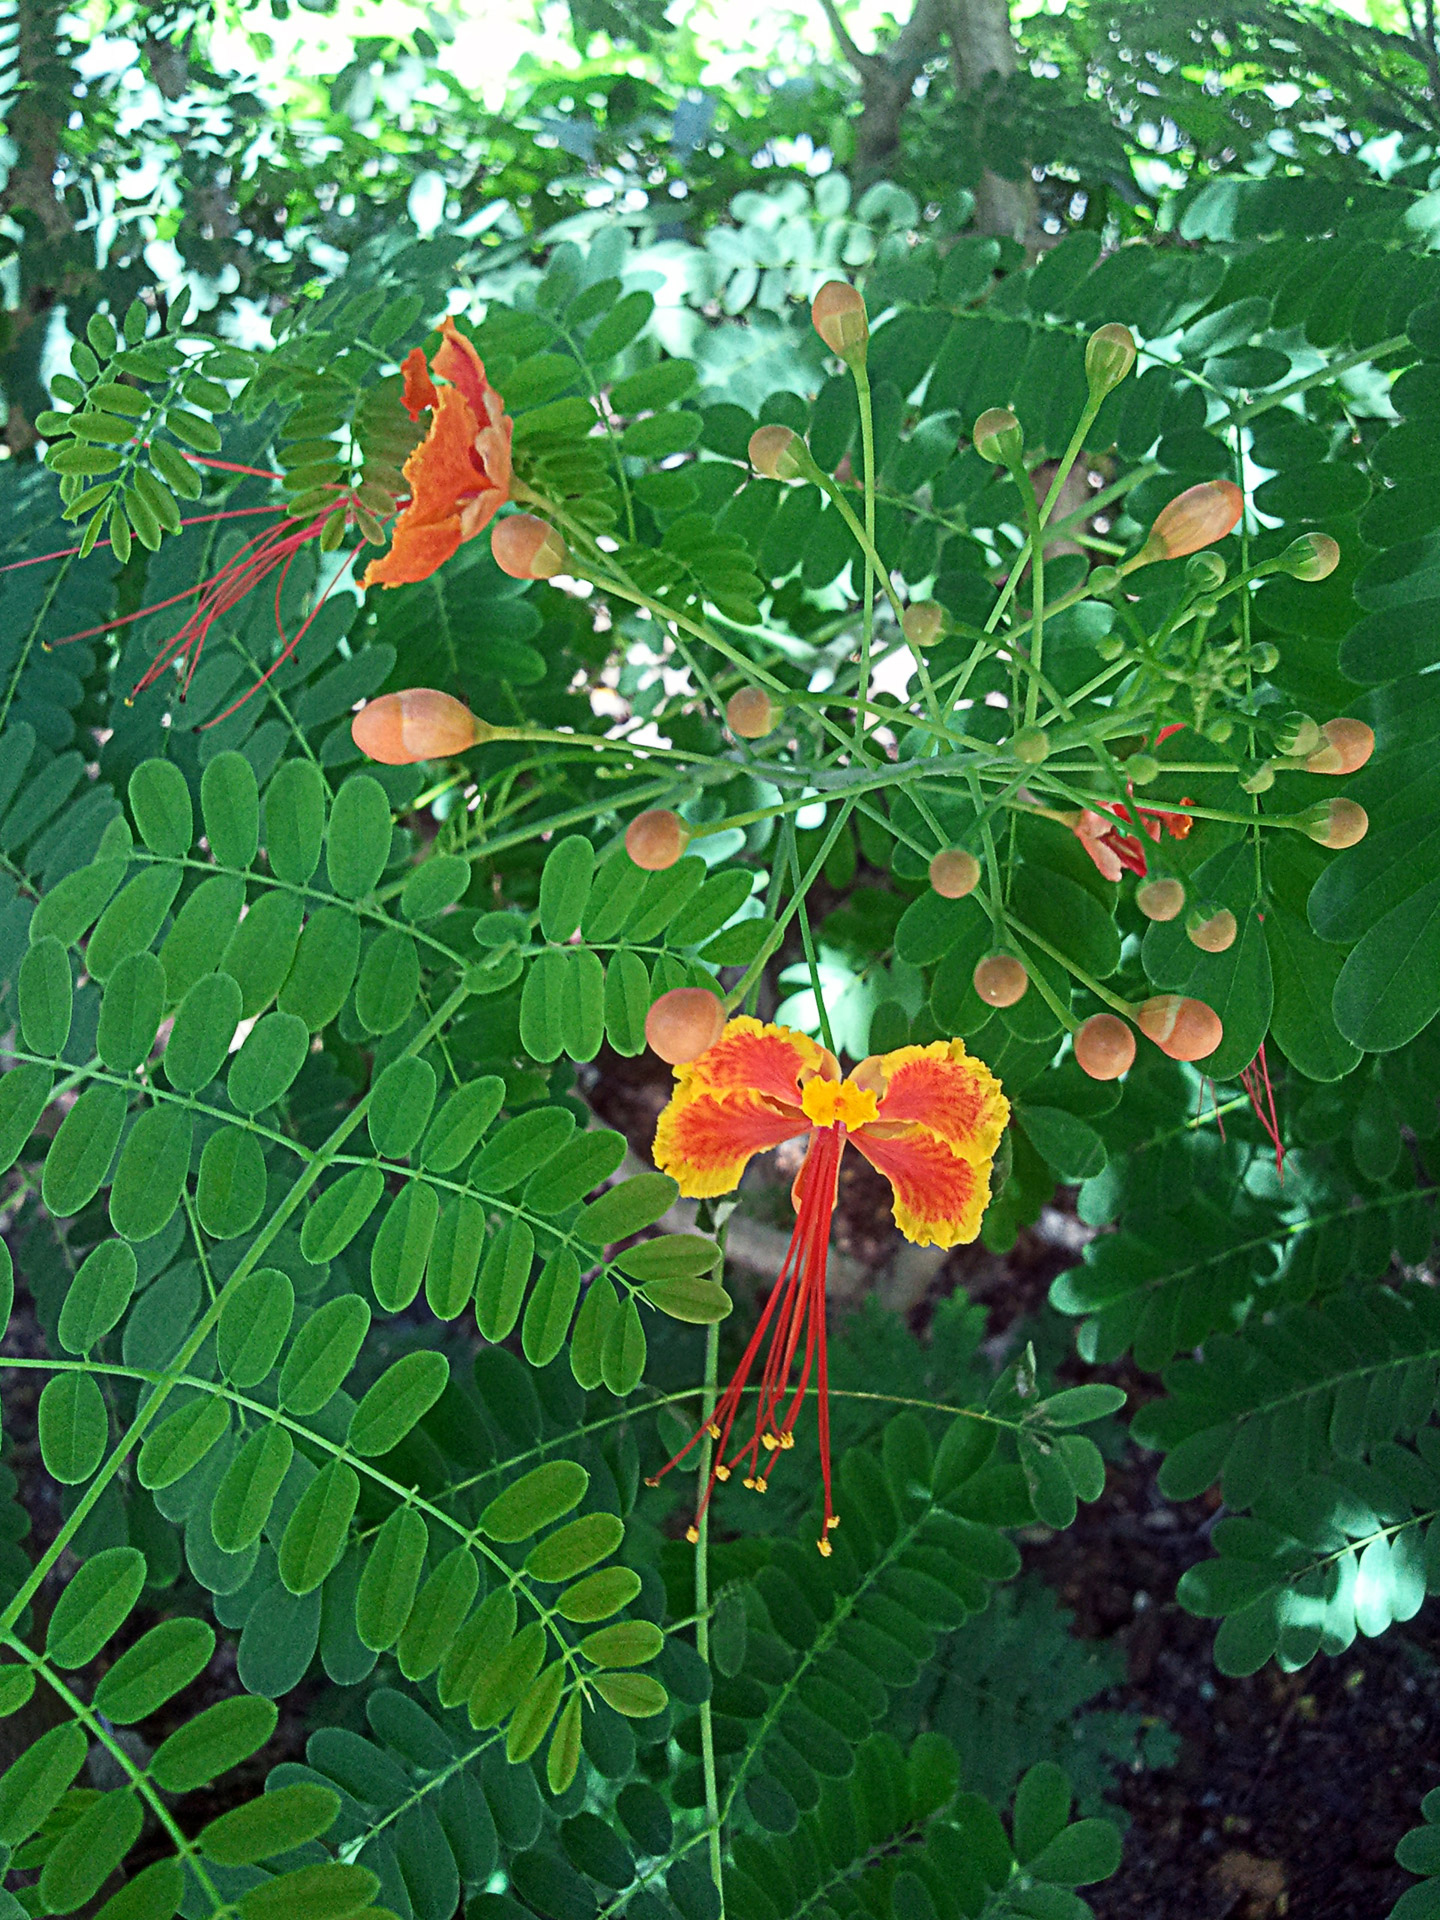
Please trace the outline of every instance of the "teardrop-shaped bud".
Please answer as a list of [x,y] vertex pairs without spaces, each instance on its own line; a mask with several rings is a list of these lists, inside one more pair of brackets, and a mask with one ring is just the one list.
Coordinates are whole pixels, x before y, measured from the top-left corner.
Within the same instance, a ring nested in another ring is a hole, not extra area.
[[1133,1063],[1136,1053],[1136,1038],[1130,1026],[1116,1015],[1102,1013],[1093,1016],[1080,1027],[1074,1036],[1073,1047],[1076,1062],[1087,1076],[1103,1082],[1119,1078]]
[[1151,755],[1143,752],[1130,755],[1124,762],[1126,779],[1135,786],[1147,786],[1157,778],[1162,770],[1160,762]]
[[368,702],[352,719],[352,737],[359,750],[370,760],[387,765],[404,765],[456,756],[492,737],[493,729],[452,696],[437,690],[418,688],[387,694]]
[[497,566],[509,576],[519,579],[548,579],[568,569],[570,560],[566,544],[557,530],[536,516],[520,513],[495,521],[491,534],[491,550]]
[[1321,533],[1308,533],[1299,537],[1286,548],[1275,564],[1277,569],[1298,580],[1312,582],[1327,578],[1338,566],[1341,555],[1339,544],[1331,536]]
[[1185,905],[1186,893],[1182,881],[1172,877],[1164,877],[1144,882],[1136,891],[1136,905],[1146,918],[1156,922],[1167,922],[1176,918]]
[[858,290],[847,282],[832,280],[822,285],[812,300],[811,311],[812,323],[827,347],[849,364],[864,363],[869,335],[868,320],[864,301]]
[[1337,798],[1320,804],[1307,815],[1304,830],[1310,838],[1328,849],[1339,850],[1355,845],[1366,836],[1369,824],[1368,814],[1360,804],[1346,798]]
[[1274,785],[1276,776],[1274,766],[1268,761],[1256,766],[1242,778],[1241,783],[1243,789],[1248,793],[1257,795],[1269,791]]
[[649,1008],[645,1022],[645,1034],[648,1045],[662,1060],[673,1066],[683,1065],[695,1059],[718,1041],[725,1024],[725,1010],[717,995],[704,988],[678,988],[662,994]]
[[1236,917],[1230,909],[1224,907],[1208,914],[1203,908],[1194,908],[1187,917],[1186,934],[1191,943],[1203,951],[1216,954],[1227,951],[1234,943],[1238,932]]
[[1009,408],[998,407],[985,410],[976,420],[972,436],[975,449],[982,459],[991,464],[1000,464],[1019,459],[1023,453],[1023,434],[1017,417]]
[[1155,519],[1141,556],[1148,561],[1185,557],[1223,538],[1236,526],[1244,507],[1244,495],[1234,483],[1222,479],[1198,484],[1188,489],[1167,504]]
[[1173,1060],[1188,1061],[1203,1059],[1213,1053],[1223,1038],[1223,1024],[1213,1009],[1201,1001],[1175,994],[1163,994],[1148,999],[1139,1007],[1136,1017],[1142,1032]]
[[1308,772],[1330,775],[1345,775],[1356,771],[1367,763],[1373,753],[1375,736],[1373,730],[1364,722],[1349,717],[1340,717],[1325,723],[1319,730],[1324,743],[1307,756],[1306,765]]
[[738,689],[728,700],[725,711],[726,723],[730,731],[740,739],[763,739],[774,730],[779,718],[779,710],[774,706],[768,693],[762,688],[751,686]]
[[663,871],[675,865],[682,856],[691,836],[688,827],[672,810],[652,809],[641,813],[632,820],[625,833],[625,847],[632,861],[646,871]]
[[1016,1004],[1028,990],[1028,973],[1021,959],[1009,954],[997,953],[982,959],[974,970],[973,983],[978,996],[989,1005],[1002,1008]]
[[1307,714],[1298,710],[1291,710],[1284,715],[1274,727],[1274,741],[1277,752],[1285,756],[1307,756],[1317,751],[1322,745],[1322,735],[1318,724]]
[[961,899],[973,891],[981,878],[981,868],[974,855],[963,849],[947,849],[936,854],[929,863],[929,877],[932,888],[940,896],[947,899]]
[[1015,758],[1028,765],[1040,765],[1048,755],[1050,742],[1047,733],[1037,726],[1025,729],[1015,736],[1011,744]]
[[919,601],[906,607],[903,619],[903,629],[907,643],[913,647],[923,648],[934,644],[943,637],[946,627],[945,610],[935,601]]
[[[1280,663],[1281,655],[1279,648],[1272,642],[1264,641],[1257,643],[1250,648],[1246,658],[1249,668],[1260,675],[1268,675],[1274,672]],[[1236,674],[1233,684],[1239,687],[1244,687],[1244,672]]]
[[760,427],[751,435],[748,445],[749,460],[755,471],[765,477],[786,481],[800,477],[805,470],[806,462],[802,456],[808,451],[802,438],[789,427],[777,423]]
[[1085,367],[1091,399],[1096,400],[1109,393],[1127,377],[1134,365],[1137,352],[1135,340],[1129,329],[1120,323],[1107,323],[1092,334],[1086,346]]
[[1213,593],[1224,583],[1227,571],[1225,560],[1219,555],[1207,550],[1194,555],[1189,561],[1186,568],[1186,579],[1198,592]]

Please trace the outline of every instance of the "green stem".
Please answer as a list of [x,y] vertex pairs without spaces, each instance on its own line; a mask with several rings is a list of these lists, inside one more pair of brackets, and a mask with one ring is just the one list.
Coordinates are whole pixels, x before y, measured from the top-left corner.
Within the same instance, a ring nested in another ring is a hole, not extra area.
[[[698,1707],[711,1874],[720,1902],[720,1920],[724,1920],[720,1807],[711,1704],[708,1697]],[[699,1518],[695,1566],[696,1645],[700,1660],[710,1667],[710,1608],[708,1550],[709,1507]],[[708,1432],[718,1393],[719,1324],[713,1321],[706,1330],[704,1394],[702,1401],[701,1424],[707,1431],[701,1445],[698,1471],[701,1485],[708,1484],[714,1443]]]
[[872,398],[867,369],[862,358],[850,362],[858,397],[862,438],[863,462],[865,546],[864,597],[859,687],[861,703],[856,720],[856,746],[864,745],[864,704],[869,698],[870,660],[873,631],[875,574],[875,472]]

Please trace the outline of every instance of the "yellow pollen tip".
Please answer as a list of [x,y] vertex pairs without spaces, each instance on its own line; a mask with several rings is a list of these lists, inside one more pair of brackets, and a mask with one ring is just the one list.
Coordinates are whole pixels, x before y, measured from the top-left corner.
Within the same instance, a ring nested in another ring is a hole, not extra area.
[[728,1466],[718,1465],[715,1469],[715,1477],[717,1481],[723,1483],[728,1481],[731,1476],[731,1470]]
[[849,1128],[859,1127],[877,1118],[878,1100],[874,1090],[861,1087],[849,1079],[834,1081],[816,1077],[805,1085],[802,1095],[802,1107],[808,1118],[818,1127],[828,1127],[842,1124]]
[[771,1433],[765,1433],[762,1437],[762,1444],[767,1451],[774,1451],[782,1444],[781,1440]]
[[758,1493],[763,1494],[768,1491],[768,1485],[767,1480],[763,1477],[755,1479],[754,1486],[754,1490]]
[[698,1545],[699,1539],[699,1532],[696,1526],[692,1525],[687,1529],[685,1538],[688,1543],[692,1545]]
[[753,1477],[747,1477],[742,1484],[747,1489],[753,1490],[757,1483]]
[[828,1530],[833,1530],[839,1527],[840,1520],[838,1515],[832,1515],[827,1517],[825,1524]]
[[833,1550],[828,1538],[823,1536],[817,1542],[817,1548],[821,1555],[825,1557],[830,1557]]
[[660,1483],[659,1476],[646,1476],[645,1483],[647,1487],[658,1487]]
[[792,1450],[796,1444],[793,1431],[787,1429],[780,1437],[778,1444],[782,1450]]
[[706,1431],[711,1439],[719,1440],[721,1431],[719,1425],[712,1422],[707,1425]]

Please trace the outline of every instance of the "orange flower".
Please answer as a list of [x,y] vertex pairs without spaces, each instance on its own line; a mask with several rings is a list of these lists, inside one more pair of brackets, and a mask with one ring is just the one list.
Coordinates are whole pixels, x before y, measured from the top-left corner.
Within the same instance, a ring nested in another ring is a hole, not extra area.
[[[676,1090],[657,1123],[653,1157],[689,1197],[713,1196],[733,1189],[753,1154],[808,1133],[806,1156],[792,1193],[798,1216],[779,1278],[714,1416],[661,1471],[678,1464],[707,1433],[716,1443],[715,1462],[689,1537],[693,1540],[716,1483],[744,1464],[745,1485],[765,1490],[771,1453],[793,1447],[795,1419],[814,1373],[817,1391],[825,1518],[820,1550],[829,1554],[828,1531],[837,1524],[831,1497],[825,1308],[826,1261],[841,1158],[850,1143],[891,1182],[896,1223],[910,1241],[947,1248],[976,1238],[990,1194],[991,1164],[1010,1112],[998,1080],[956,1040],[908,1047],[867,1060],[843,1079],[834,1056],[804,1034],[744,1017],[729,1021],[715,1045],[676,1071]],[[770,1333],[751,1438],[727,1458],[731,1433],[766,1331]],[[803,1341],[798,1380],[790,1385]]]
[[[1124,868],[1143,878],[1148,870],[1142,841],[1135,835],[1121,830],[1116,820],[1131,824],[1129,809],[1118,803],[1101,803],[1105,810],[1084,809],[1074,819],[1073,830],[1103,877],[1117,883]],[[1144,832],[1154,841],[1160,840],[1162,828],[1173,838],[1187,838],[1193,824],[1192,816],[1137,806],[1134,811]]]
[[392,587],[427,579],[466,541],[482,531],[510,495],[513,423],[503,410],[503,399],[488,386],[481,357],[448,316],[442,323],[442,344],[428,365],[420,348],[413,349],[403,362],[403,402],[413,421],[426,409],[432,415],[428,432],[406,461],[404,473],[412,491],[396,521],[389,552],[368,566],[361,585]]

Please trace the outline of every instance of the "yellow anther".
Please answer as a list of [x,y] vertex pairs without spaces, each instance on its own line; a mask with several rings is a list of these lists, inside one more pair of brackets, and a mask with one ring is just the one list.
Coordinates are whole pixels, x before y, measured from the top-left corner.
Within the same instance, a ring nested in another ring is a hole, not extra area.
[[726,1482],[731,1476],[731,1468],[722,1464],[718,1464],[715,1469],[715,1478],[720,1482]]
[[823,1536],[817,1542],[818,1550],[822,1556],[830,1557],[833,1550],[828,1538]]
[[687,1529],[685,1537],[688,1543],[692,1545],[698,1545],[699,1539],[699,1532],[696,1526],[692,1525]]
[[760,1477],[755,1480],[754,1485],[754,1490],[758,1493],[765,1494],[768,1490],[768,1484],[766,1478]]
[[660,1483],[659,1476],[646,1476],[645,1483],[647,1487],[658,1487]]
[[711,1439],[718,1440],[721,1436],[721,1429],[717,1423],[712,1422],[707,1425],[706,1431]]
[[825,1524],[828,1530],[833,1530],[839,1527],[840,1520],[838,1515],[831,1515],[827,1517]]
[[792,1450],[796,1444],[793,1430],[788,1429],[781,1434],[778,1444],[782,1450]]
[[747,1477],[742,1484],[747,1489],[754,1489],[757,1483],[753,1477]]
[[766,1432],[762,1437],[762,1444],[767,1451],[774,1451],[783,1443],[775,1434]]

